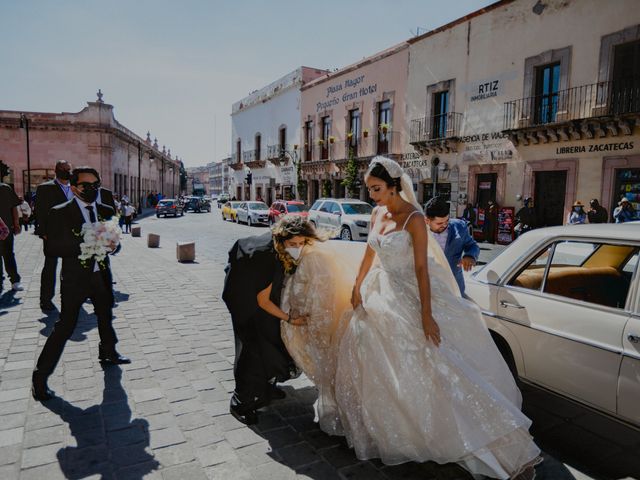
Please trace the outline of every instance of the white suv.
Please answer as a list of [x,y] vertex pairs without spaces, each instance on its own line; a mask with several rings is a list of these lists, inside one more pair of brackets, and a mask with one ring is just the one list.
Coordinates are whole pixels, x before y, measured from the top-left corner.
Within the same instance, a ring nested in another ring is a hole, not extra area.
[[317,228],[334,230],[339,233],[339,237],[344,240],[366,240],[368,236],[370,223],[371,214],[373,208],[368,203],[355,199],[344,199],[322,198],[317,200],[310,209],[308,218]]

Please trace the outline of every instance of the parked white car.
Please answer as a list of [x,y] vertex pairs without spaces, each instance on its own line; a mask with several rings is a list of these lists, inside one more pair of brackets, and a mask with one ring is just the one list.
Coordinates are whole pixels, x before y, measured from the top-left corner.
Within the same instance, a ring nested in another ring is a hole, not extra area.
[[368,236],[370,223],[371,214],[373,209],[368,203],[355,199],[344,199],[322,198],[317,200],[310,209],[308,218],[310,222],[320,229],[328,229],[336,231],[339,236],[342,240],[366,240]]
[[268,225],[269,219],[269,207],[264,202],[252,201],[240,203],[236,210],[236,223],[246,223],[250,226],[256,224],[261,224]]
[[640,428],[640,269],[638,265],[640,246],[640,224],[598,224],[545,228],[526,233],[488,264],[467,278],[466,294],[479,305],[493,337],[507,362],[520,379],[574,400]]

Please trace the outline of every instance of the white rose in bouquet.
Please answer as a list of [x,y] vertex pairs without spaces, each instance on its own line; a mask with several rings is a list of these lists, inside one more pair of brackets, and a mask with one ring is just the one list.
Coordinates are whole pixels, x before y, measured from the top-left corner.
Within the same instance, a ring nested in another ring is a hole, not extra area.
[[112,252],[119,242],[122,232],[115,217],[110,220],[83,224],[81,231],[79,235],[84,239],[80,246],[81,253],[78,258],[84,265],[93,258],[99,263],[103,262],[108,254]]

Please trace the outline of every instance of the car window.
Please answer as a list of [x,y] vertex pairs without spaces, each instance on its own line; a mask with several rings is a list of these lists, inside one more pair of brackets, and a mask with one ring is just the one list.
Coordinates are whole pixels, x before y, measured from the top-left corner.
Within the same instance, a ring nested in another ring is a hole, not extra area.
[[269,207],[263,202],[249,202],[248,204],[250,209],[253,210],[268,210]]
[[560,241],[545,250],[516,275],[511,284],[517,286],[567,298],[615,308],[624,308],[630,285],[631,274],[624,274],[629,262],[637,261],[637,247],[580,241]]
[[238,207],[238,208],[243,209],[247,208],[246,207],[246,204],[245,203],[241,203]]
[[638,261],[640,254],[637,250],[636,253],[632,255],[629,259],[624,265],[622,271],[627,274],[632,275],[637,267]]
[[345,214],[371,214],[373,209],[370,204],[362,203],[343,203],[342,206],[344,210]]
[[330,206],[330,213],[334,214],[338,214],[341,215],[342,213],[342,211],[340,207],[337,203],[333,202],[332,202]]
[[291,212],[302,212],[310,210],[308,209],[310,208],[306,205],[302,204],[289,204],[288,207],[288,211]]
[[324,202],[320,200],[318,200],[312,205],[311,210],[318,210],[322,204]]
[[331,207],[331,203],[333,202],[324,202],[320,208],[319,209],[320,212],[329,212]]

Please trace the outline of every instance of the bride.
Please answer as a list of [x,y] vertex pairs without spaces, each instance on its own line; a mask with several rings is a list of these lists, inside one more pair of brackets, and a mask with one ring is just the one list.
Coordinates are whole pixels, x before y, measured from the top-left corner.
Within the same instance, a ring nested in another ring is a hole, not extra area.
[[338,341],[334,385],[339,421],[327,433],[344,434],[359,459],[379,458],[386,464],[432,461],[439,463],[457,462],[473,474],[503,479],[512,478],[533,479],[540,452],[527,430],[532,422],[520,411],[521,395],[509,370],[493,342],[476,305],[462,297],[442,251],[435,241],[429,239],[421,209],[414,196],[410,179],[396,161],[380,156],[373,159],[364,178],[370,195],[377,205],[373,212],[367,247],[356,278],[351,300],[354,309]]

